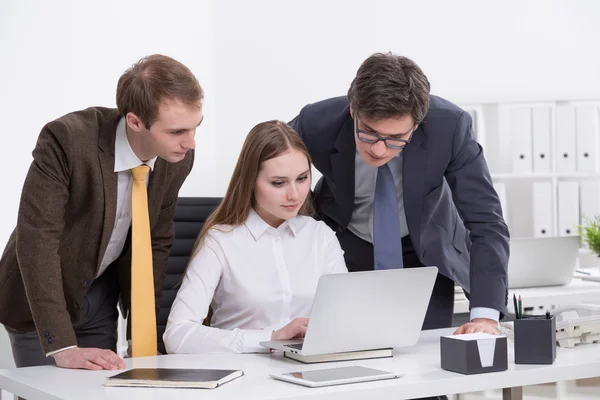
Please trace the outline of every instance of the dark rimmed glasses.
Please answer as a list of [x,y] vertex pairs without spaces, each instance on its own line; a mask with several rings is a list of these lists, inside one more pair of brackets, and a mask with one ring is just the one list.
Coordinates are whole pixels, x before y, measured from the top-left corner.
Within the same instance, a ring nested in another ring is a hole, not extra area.
[[406,134],[410,133],[410,137],[406,140],[392,137],[382,137],[376,133],[360,129],[359,130],[358,123],[358,116],[355,119],[355,131],[358,139],[366,143],[374,144],[382,140],[386,146],[386,147],[399,150],[405,148],[410,142],[412,138],[414,131],[418,124],[415,124],[412,129],[408,132]]

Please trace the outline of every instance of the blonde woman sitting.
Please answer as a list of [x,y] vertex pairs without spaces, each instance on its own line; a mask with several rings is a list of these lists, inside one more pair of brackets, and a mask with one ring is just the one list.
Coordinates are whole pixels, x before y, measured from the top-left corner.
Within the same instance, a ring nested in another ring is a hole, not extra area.
[[[269,121],[256,125],[247,136],[224,199],[207,221],[196,242],[188,268],[171,310],[163,339],[168,353],[234,352],[243,353],[269,351],[258,345],[262,341],[304,337],[318,281],[322,274],[347,272],[342,251],[335,234],[326,224],[310,217],[311,160],[306,147],[299,135],[282,121]],[[202,324],[211,307],[213,312],[209,327]]]

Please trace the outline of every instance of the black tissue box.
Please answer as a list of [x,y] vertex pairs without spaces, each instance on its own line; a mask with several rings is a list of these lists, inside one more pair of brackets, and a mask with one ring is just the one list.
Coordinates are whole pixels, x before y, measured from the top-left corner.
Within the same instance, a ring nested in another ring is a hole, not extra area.
[[502,371],[507,370],[508,366],[507,343],[507,338],[503,335],[493,335],[481,333],[474,334],[443,336],[440,338],[441,360],[441,368],[450,371],[465,374],[473,374]]
[[553,364],[556,357],[556,323],[555,318],[552,314],[549,319],[545,316],[527,316],[522,319],[518,319],[514,320],[514,344],[515,364]]

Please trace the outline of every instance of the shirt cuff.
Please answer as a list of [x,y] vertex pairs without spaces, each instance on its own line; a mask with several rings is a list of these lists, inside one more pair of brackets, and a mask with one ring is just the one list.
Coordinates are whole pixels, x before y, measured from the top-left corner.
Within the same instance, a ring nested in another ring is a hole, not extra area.
[[76,345],[72,345],[74,346],[69,346],[64,348],[49,352],[46,355],[46,357],[49,357],[54,355],[65,350],[66,350],[77,347]]
[[471,320],[478,318],[484,318],[491,319],[497,322],[499,321],[499,311],[494,309],[483,307],[475,307],[471,309],[470,314]]
[[265,341],[271,341],[272,330],[243,330],[242,344],[243,346],[242,353],[269,353],[270,349],[263,347],[258,343]]

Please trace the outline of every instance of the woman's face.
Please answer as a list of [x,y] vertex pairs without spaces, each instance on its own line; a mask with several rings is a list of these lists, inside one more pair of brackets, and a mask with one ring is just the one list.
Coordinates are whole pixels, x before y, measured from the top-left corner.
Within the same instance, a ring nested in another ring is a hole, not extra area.
[[289,151],[264,162],[257,178],[254,189],[255,203],[255,210],[264,221],[276,228],[286,220],[295,217],[305,201],[310,190],[310,167],[307,157],[301,152],[291,148]]

